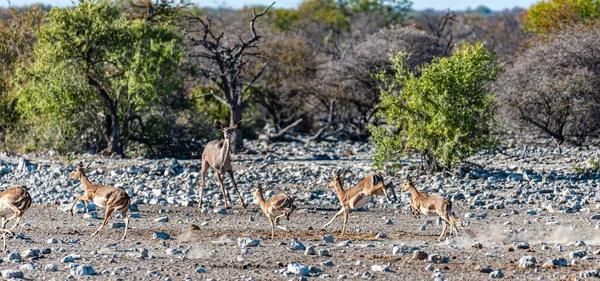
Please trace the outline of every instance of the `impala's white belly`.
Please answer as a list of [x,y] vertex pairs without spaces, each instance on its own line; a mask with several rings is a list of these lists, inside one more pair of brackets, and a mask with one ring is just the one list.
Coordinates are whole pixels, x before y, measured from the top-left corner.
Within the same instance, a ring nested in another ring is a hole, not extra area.
[[436,211],[434,210],[429,209],[422,206],[420,206],[419,211],[423,214],[429,216],[436,216],[438,215]]
[[370,201],[371,197],[364,194],[362,194],[363,196],[357,201],[351,201],[350,204],[349,204],[352,209],[355,209],[360,208]]
[[102,197],[94,197],[92,201],[93,201],[95,205],[102,207],[106,207],[107,203],[107,199]]

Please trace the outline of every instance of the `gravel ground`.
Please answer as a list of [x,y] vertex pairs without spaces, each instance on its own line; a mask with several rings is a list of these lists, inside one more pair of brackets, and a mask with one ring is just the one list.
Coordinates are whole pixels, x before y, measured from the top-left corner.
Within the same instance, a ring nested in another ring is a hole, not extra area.
[[[453,198],[453,210],[464,226],[460,237],[452,237],[443,242],[436,241],[442,228],[434,217],[416,219],[408,210],[408,195],[396,190],[400,201],[389,204],[378,196],[360,210],[350,213],[347,235],[341,237],[342,218],[323,231],[322,226],[339,209],[337,196],[325,187],[333,172],[341,168],[350,169],[344,180],[345,189],[373,172],[370,145],[355,143],[328,143],[305,147],[297,144],[246,142],[250,153],[235,156],[236,179],[249,208],[243,209],[234,191],[230,190],[235,207],[225,211],[213,172],[208,173],[203,209],[197,208],[199,160],[110,159],[86,155],[68,161],[58,156],[19,155],[0,155],[0,190],[18,184],[26,185],[35,200],[32,208],[26,212],[15,237],[7,238],[8,252],[0,255],[0,271],[4,277],[20,276],[32,280],[96,279],[107,280],[288,280],[323,278],[395,280],[467,280],[496,278],[534,280],[566,280],[598,278],[598,260],[600,256],[600,199],[597,194],[598,176],[594,173],[574,173],[593,166],[599,155],[597,148],[557,148],[541,144],[505,148],[502,153],[478,155],[468,160],[486,168],[423,176],[416,182],[417,188]],[[67,179],[80,159],[91,164],[89,177],[92,182],[124,188],[132,198],[133,204],[127,241],[120,241],[123,230],[123,219],[114,215],[108,226],[95,237],[89,236],[102,221],[104,209],[99,208],[86,215],[81,202],[74,217],[64,211],[83,190],[81,183]],[[295,198],[298,208],[289,221],[280,221],[290,232],[277,229],[275,239],[271,240],[269,223],[249,193],[259,181],[265,184],[265,197],[269,198],[277,192],[285,192]],[[412,161],[406,161],[405,171],[394,176],[386,175],[385,180],[398,185],[413,168]]]

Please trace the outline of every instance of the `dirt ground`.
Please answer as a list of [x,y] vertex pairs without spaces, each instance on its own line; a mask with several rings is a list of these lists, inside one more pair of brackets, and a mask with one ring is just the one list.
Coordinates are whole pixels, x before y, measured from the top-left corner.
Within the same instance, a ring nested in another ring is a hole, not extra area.
[[[99,275],[92,276],[73,276],[80,279],[121,280],[290,280],[298,277],[281,275],[280,271],[291,261],[308,266],[314,265],[323,271],[318,276],[336,278],[343,274],[348,279],[362,279],[367,270],[376,280],[432,280],[436,270],[442,270],[439,276],[447,280],[473,280],[477,278],[490,279],[489,274],[478,272],[477,266],[488,266],[494,270],[502,270],[506,279],[536,280],[542,278],[553,280],[571,280],[584,270],[597,269],[595,240],[599,240],[598,230],[580,214],[537,215],[533,216],[522,214],[506,216],[511,210],[488,210],[486,219],[472,220],[468,228],[476,236],[472,238],[467,235],[443,242],[436,241],[442,228],[434,223],[427,225],[425,232],[419,229],[425,219],[417,219],[401,210],[387,205],[366,211],[350,213],[347,236],[340,236],[342,219],[333,223],[327,231],[320,230],[322,226],[335,212],[337,206],[300,206],[289,222],[282,221],[292,232],[276,230],[276,239],[269,239],[269,225],[266,217],[259,214],[257,205],[250,205],[246,211],[237,205],[226,214],[202,214],[197,207],[139,206],[140,218],[132,218],[130,231],[126,241],[119,241],[124,229],[111,227],[113,223],[122,222],[121,218],[113,217],[110,224],[96,237],[89,236],[101,222],[101,214],[98,219],[85,218],[79,213],[73,217],[54,206],[35,206],[24,216],[23,239],[8,239],[8,250],[21,252],[30,248],[51,249],[51,253],[30,262],[42,268],[37,270],[22,270],[27,280],[64,280],[70,277],[69,263],[59,262],[66,255],[81,255],[74,263],[91,265]],[[451,257],[450,263],[434,264],[432,270],[426,270],[427,261],[411,260],[411,253],[392,255],[392,246],[402,244],[419,247],[423,252]],[[540,267],[547,259],[563,257],[570,261],[568,253],[575,250],[587,250],[587,259],[578,259],[578,265],[546,269]],[[290,246],[291,238],[295,238],[306,246],[313,246],[317,252],[322,249],[328,249],[331,256],[305,255],[303,251],[291,251]],[[518,260],[525,255],[533,255],[538,259],[537,269],[518,269]],[[260,246],[247,248],[245,253],[236,241],[241,237],[260,238]],[[18,268],[29,261],[14,263],[6,260],[0,264],[1,269]],[[171,240],[152,239],[154,231],[163,231],[171,235]],[[374,272],[371,266],[388,264],[390,272]],[[55,263],[59,268],[58,272],[44,272],[44,264]],[[137,251],[142,248],[149,249],[149,257],[141,260]],[[517,245],[524,240],[531,244],[531,250],[517,249]],[[334,243],[324,242],[321,238],[329,233],[335,237]],[[456,203],[455,211],[459,216],[468,210]],[[181,249],[183,253],[174,255],[166,254],[169,248]],[[169,216],[169,222],[154,222],[156,217]],[[563,243],[564,252],[557,251],[554,243]],[[585,246],[571,245],[577,240],[587,241]],[[377,240],[376,235],[381,232],[387,234],[387,238]],[[482,249],[471,247],[475,241],[481,241]],[[49,238],[56,238],[59,244],[46,244]],[[204,267],[206,273],[196,273],[197,267]],[[331,261],[334,266],[321,266],[325,261]],[[392,219],[393,225],[385,224],[385,218]],[[191,224],[198,225],[198,230],[189,230]],[[509,220],[513,225],[502,225]],[[515,251],[507,251],[510,245]],[[312,273],[308,280],[316,277]]]

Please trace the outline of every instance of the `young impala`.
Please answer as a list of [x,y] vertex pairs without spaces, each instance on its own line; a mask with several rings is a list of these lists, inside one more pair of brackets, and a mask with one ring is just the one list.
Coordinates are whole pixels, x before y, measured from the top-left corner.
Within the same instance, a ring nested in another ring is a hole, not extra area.
[[76,198],[69,210],[72,216],[73,214],[73,209],[79,200],[83,200],[86,208],[86,213],[88,210],[88,201],[92,201],[97,205],[101,207],[106,207],[106,211],[103,223],[101,225],[91,236],[95,236],[107,223],[114,211],[120,212],[125,221],[125,231],[122,240],[125,240],[127,234],[129,218],[126,216],[130,206],[130,198],[124,190],[118,188],[93,184],[89,180],[85,174],[85,170],[89,165],[85,168],[83,167],[83,163],[80,163],[75,172],[70,175],[70,178],[80,180],[83,186],[85,191],[84,195],[78,196]]
[[[31,195],[29,193],[25,188],[25,186],[16,186],[0,192],[0,218],[2,216],[1,231],[4,232],[3,237],[3,251],[6,251],[6,234],[13,234],[13,229],[19,225],[21,218],[26,210],[30,208],[32,201]],[[14,224],[10,229],[5,229],[6,224],[13,219],[17,219]],[[4,217],[12,213],[12,216],[6,219]]]
[[401,186],[402,192],[411,192],[410,206],[414,214],[416,209],[421,213],[428,216],[439,216],[444,221],[443,226],[443,230],[439,238],[440,241],[443,241],[447,233],[447,224],[450,224],[450,235],[454,231],[455,235],[458,236],[457,224],[459,223],[452,213],[452,204],[451,200],[445,197],[427,193],[426,192],[417,190],[414,184],[417,178],[416,177],[410,180],[406,180]]
[[392,188],[392,193],[396,201],[397,199],[395,192],[391,185],[385,185],[382,176],[378,174],[373,174],[368,176],[352,188],[345,190],[342,187],[342,178],[345,173],[344,170],[341,174],[335,173],[333,175],[333,180],[328,183],[327,186],[334,189],[340,202],[342,209],[336,213],[332,219],[323,226],[324,229],[331,224],[336,218],[342,214],[344,214],[344,220],[342,232],[343,236],[345,233],[348,217],[350,210],[360,208],[367,203],[368,203],[373,195],[379,195],[383,194],[388,202],[390,202],[387,192],[387,188]]
[[281,217],[286,217],[288,221],[291,214],[296,208],[294,204],[293,199],[289,196],[285,194],[278,194],[272,197],[267,201],[265,201],[263,195],[262,184],[258,184],[257,189],[251,193],[257,198],[259,203],[260,207],[263,212],[268,218],[272,228],[271,239],[275,238],[274,237],[274,231],[275,227],[282,228],[276,224]]

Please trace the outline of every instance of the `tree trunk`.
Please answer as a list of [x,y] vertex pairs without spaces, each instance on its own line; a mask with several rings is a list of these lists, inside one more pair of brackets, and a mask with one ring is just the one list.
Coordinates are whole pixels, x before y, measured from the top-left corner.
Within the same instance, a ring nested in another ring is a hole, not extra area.
[[[239,129],[234,131],[233,135],[231,137],[231,143],[232,145],[231,150],[234,154],[240,152],[243,148],[243,142],[242,131],[243,130]],[[242,121],[242,117],[243,107],[231,106],[230,109],[230,120],[229,125],[230,127],[234,126],[237,122]]]
[[119,145],[120,139],[120,134],[118,118],[116,111],[111,111],[111,119],[113,120],[111,129],[110,130],[110,136],[109,143],[110,151],[111,153],[115,153],[119,155],[123,155],[122,147]]

